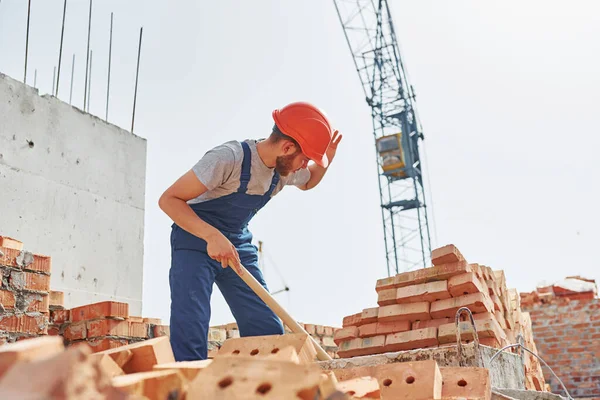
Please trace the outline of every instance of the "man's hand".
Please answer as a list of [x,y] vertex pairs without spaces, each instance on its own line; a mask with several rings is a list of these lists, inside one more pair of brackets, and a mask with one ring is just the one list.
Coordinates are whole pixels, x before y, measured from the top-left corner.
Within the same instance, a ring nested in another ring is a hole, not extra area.
[[326,154],[330,164],[331,162],[335,156],[337,149],[337,147],[340,142],[342,138],[342,135],[338,133],[337,129],[333,135],[333,137],[326,151]]
[[234,246],[222,233],[217,231],[206,238],[207,244],[207,254],[213,259],[221,263],[223,268],[227,268],[230,263],[240,276],[243,272],[241,267],[241,263],[238,252]]
[[324,168],[315,163],[309,166],[308,169],[310,172],[310,177],[306,184],[298,187],[302,190],[309,190],[315,187],[321,181],[336,154],[337,148],[343,136],[336,130],[333,135],[332,139],[326,151],[326,155],[329,162],[329,166],[326,168]]

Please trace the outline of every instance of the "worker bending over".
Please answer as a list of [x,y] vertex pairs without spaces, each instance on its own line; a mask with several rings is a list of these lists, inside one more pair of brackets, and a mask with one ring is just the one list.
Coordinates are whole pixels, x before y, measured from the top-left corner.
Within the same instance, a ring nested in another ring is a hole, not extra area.
[[[176,361],[207,359],[207,338],[211,313],[210,300],[214,282],[222,293],[237,323],[241,336],[284,334],[282,322],[270,309],[232,269],[227,267],[230,262],[241,273],[240,262],[267,291],[268,289],[258,265],[257,248],[251,243],[252,237],[247,224],[268,201],[288,184],[304,190],[312,189],[320,182],[334,157],[342,136],[333,130],[325,114],[315,106],[304,102],[296,102],[274,111],[272,115],[275,123],[271,135],[263,140],[229,141],[210,150],[186,173],[164,192],[159,201],[159,206],[173,221],[171,235],[171,265],[169,275],[171,298],[170,339]],[[315,164],[307,165],[311,159]]]

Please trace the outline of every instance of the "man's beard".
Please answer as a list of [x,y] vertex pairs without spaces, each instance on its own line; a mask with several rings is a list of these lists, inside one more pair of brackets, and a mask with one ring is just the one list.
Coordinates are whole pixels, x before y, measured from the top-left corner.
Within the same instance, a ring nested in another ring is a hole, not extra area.
[[276,158],[276,164],[275,169],[281,176],[285,176],[289,175],[292,171],[292,165],[297,154],[297,152],[290,155],[284,156],[280,156]]

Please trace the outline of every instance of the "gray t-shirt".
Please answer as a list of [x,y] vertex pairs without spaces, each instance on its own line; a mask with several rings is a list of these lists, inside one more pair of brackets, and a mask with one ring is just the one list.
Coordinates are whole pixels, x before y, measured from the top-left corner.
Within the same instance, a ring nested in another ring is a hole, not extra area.
[[[188,204],[198,203],[224,196],[237,191],[240,185],[240,179],[242,163],[244,156],[243,149],[240,142],[233,140],[218,146],[208,151],[192,168],[199,180],[207,187],[208,191],[197,197],[188,201]],[[256,140],[249,139],[244,141],[249,144],[251,155],[251,174],[246,193],[254,195],[262,195],[267,192],[271,184],[273,175],[275,170],[265,165],[259,155],[256,148]],[[302,169],[285,177],[281,177],[271,196],[272,197],[282,190],[285,185],[302,186],[310,179],[310,170]]]

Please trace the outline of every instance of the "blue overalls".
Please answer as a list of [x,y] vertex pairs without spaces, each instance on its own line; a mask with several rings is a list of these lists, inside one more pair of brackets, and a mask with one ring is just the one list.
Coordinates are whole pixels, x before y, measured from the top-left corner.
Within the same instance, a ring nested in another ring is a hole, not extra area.
[[[221,264],[208,256],[205,241],[190,233],[173,223],[171,235],[171,254],[172,260],[169,275],[171,295],[170,340],[176,361],[198,360],[207,358],[207,337],[211,312],[210,305],[213,283],[217,285],[224,297],[238,325],[240,336],[251,336],[277,334],[284,334],[282,322],[259,297],[246,284],[231,267],[222,268]],[[264,195],[251,195],[246,193],[251,174],[251,153],[247,142],[241,142],[244,154],[241,171],[240,184],[238,191],[225,196],[199,203],[190,205],[197,215],[225,235],[237,249],[242,263],[251,274],[268,290],[258,264],[257,248],[251,243],[252,235],[247,226],[252,217],[270,200],[273,191],[279,181],[279,174],[275,171],[270,187]]]

